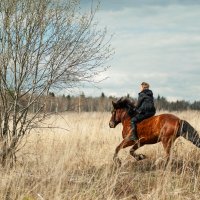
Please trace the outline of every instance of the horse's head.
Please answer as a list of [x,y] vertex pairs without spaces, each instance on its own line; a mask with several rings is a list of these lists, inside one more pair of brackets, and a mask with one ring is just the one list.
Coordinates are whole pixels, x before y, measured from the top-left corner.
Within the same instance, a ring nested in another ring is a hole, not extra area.
[[120,123],[121,123],[125,116],[126,117],[132,117],[135,113],[134,109],[135,107],[132,102],[128,99],[127,98],[123,99],[121,98],[116,102],[112,101],[113,109],[111,112],[112,115],[110,120],[109,123],[110,128],[114,128]]

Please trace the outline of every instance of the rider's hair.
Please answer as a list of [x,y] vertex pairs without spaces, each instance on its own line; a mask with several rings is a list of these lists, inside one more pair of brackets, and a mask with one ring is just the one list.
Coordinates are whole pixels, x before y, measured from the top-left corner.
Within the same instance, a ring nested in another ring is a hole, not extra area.
[[150,85],[148,83],[144,82],[141,83],[141,84],[144,90],[145,89],[149,89]]

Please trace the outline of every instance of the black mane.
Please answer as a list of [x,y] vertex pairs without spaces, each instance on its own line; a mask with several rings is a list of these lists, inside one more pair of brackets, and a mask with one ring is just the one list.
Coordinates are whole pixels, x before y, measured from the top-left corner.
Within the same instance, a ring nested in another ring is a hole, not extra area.
[[123,108],[121,109],[126,109],[130,117],[131,116],[135,115],[135,108],[134,101],[133,103],[130,99],[126,98],[120,98],[117,102],[113,102],[113,106],[115,109],[119,109]]
[[132,103],[130,99],[126,98],[122,99],[123,98],[119,99],[116,103],[117,108],[131,108],[129,107],[134,108],[135,108],[133,101]]

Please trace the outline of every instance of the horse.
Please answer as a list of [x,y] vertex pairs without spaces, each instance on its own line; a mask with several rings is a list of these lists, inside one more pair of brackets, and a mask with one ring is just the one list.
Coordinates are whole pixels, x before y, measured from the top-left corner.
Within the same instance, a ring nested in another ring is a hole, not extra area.
[[122,164],[118,156],[119,151],[124,148],[131,146],[130,153],[136,160],[141,160],[147,157],[141,154],[139,155],[135,154],[135,151],[139,148],[147,144],[154,144],[162,141],[162,144],[166,153],[166,164],[169,160],[172,145],[177,138],[181,136],[193,143],[196,147],[200,148],[200,137],[198,133],[187,121],[183,120],[172,114],[162,114],[151,117],[142,121],[137,124],[137,132],[139,140],[137,141],[130,140],[129,138],[131,134],[131,118],[136,115],[135,105],[127,98],[123,99],[122,98],[115,102],[112,100],[113,109],[111,112],[111,117],[109,123],[110,128],[115,128],[121,122],[123,126],[122,133],[123,141],[116,147],[114,155],[113,160],[119,164]]

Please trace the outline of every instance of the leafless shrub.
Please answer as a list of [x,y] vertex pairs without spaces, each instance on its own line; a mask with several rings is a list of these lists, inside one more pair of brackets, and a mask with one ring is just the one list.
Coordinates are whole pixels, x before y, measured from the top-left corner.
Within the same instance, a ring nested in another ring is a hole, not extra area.
[[1,147],[0,158],[3,165],[8,161],[12,163],[15,158],[15,154],[19,141],[42,121],[46,115],[46,107],[44,101],[40,101],[41,98],[48,94],[50,89],[71,88],[77,86],[82,81],[93,81],[95,76],[107,68],[105,64],[112,52],[110,46],[109,41],[106,37],[106,29],[102,30],[98,30],[97,24],[93,22],[96,10],[92,8],[90,11],[83,13],[79,7],[79,1],[75,0],[61,1],[63,0],[2,0],[0,3],[0,101],[0,127]]

